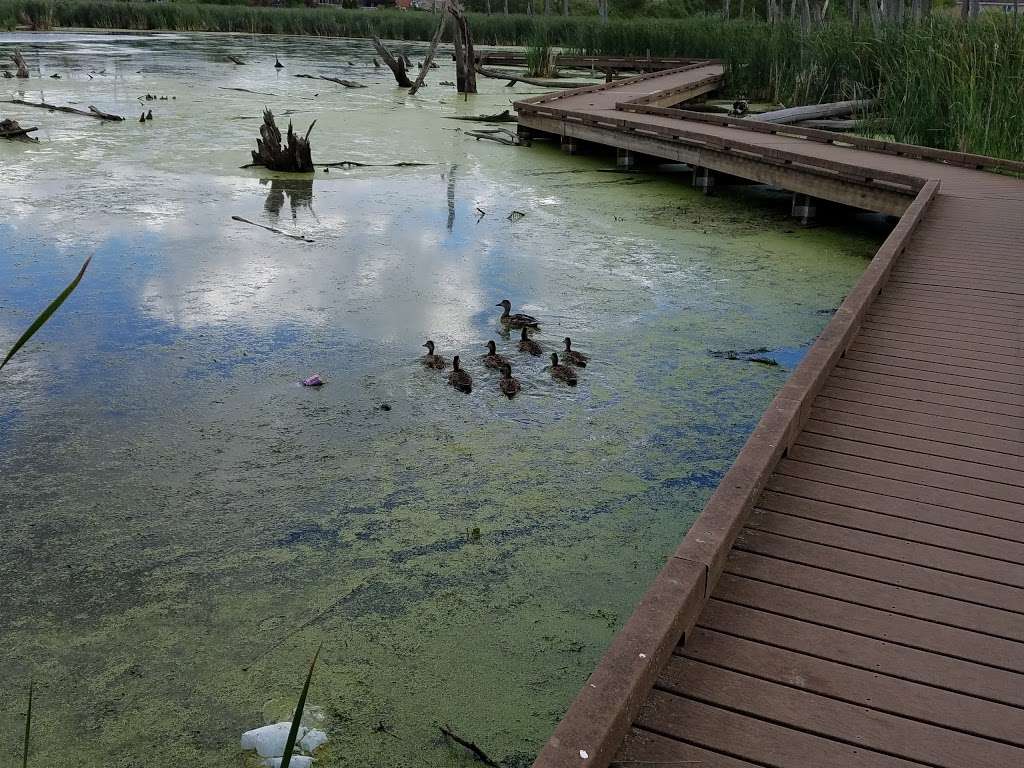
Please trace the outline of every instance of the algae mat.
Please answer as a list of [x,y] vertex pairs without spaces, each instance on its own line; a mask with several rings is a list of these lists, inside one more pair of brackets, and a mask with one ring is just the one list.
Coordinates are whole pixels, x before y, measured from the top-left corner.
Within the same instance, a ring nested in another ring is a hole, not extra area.
[[[791,366],[859,275],[881,234],[876,221],[797,231],[780,196],[755,191],[706,201],[671,174],[613,173],[610,157],[564,157],[551,147],[513,148],[469,139],[444,115],[494,113],[507,106],[511,88],[482,78],[483,93],[464,101],[439,82],[454,79],[449,56],[415,99],[396,89],[364,41],[235,36],[21,33],[0,36],[0,55],[20,46],[34,71],[28,82],[2,81],[5,94],[126,114],[120,125],[4,104],[3,115],[40,128],[40,144],[1,144],[0,343],[14,339],[91,253],[95,261],[78,291],[0,377],[0,584],[0,755],[17,755],[28,679],[37,680],[31,764],[51,766],[238,766],[240,733],[288,710],[315,646],[325,643],[309,699],[323,709],[331,739],[318,765],[447,766],[470,761],[437,738],[446,723],[509,767],[528,764],[632,605],[692,521]],[[265,104],[304,130],[312,119],[315,160],[431,164],[339,170],[296,180],[244,169]],[[554,385],[539,359],[523,358],[495,321],[503,298],[543,319],[539,342],[556,350],[565,334],[594,358],[574,390]],[[416,363],[429,336],[447,356],[459,351],[477,380],[473,394],[461,396]],[[513,361],[524,391],[510,403],[478,361],[490,337]],[[712,357],[707,350],[771,348],[780,367]],[[313,243],[295,241],[231,220],[232,214],[309,237]],[[363,81],[365,90],[294,77],[299,72]],[[329,380],[319,391],[296,383],[314,372]]]

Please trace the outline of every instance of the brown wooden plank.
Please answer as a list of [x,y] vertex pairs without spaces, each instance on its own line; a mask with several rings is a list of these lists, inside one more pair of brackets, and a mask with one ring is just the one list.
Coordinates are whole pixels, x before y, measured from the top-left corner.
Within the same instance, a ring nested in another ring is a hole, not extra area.
[[1017,317],[1009,315],[1000,310],[985,310],[974,307],[966,307],[953,303],[919,296],[897,295],[894,291],[894,295],[884,295],[876,299],[871,308],[872,312],[890,311],[900,313],[910,313],[927,315],[934,314],[943,317],[945,321],[962,320],[967,328],[992,325],[1003,328],[1016,329],[1020,321]]
[[[884,374],[860,368],[846,360],[842,360],[831,373],[830,379],[843,379],[900,388],[909,392],[942,394],[954,397],[962,397],[987,403],[999,403],[1024,409],[1024,389],[1020,392],[1006,392],[961,385],[945,380],[936,381],[899,375],[900,371],[890,371]],[[850,383],[844,383],[845,388],[854,388]]]
[[791,448],[788,455],[795,461],[870,475],[876,478],[896,480],[917,485],[914,498],[933,503],[940,503],[944,506],[1011,519],[1024,520],[1024,504],[1020,503],[1021,493],[1018,487],[952,474],[829,450],[825,450],[797,444]]
[[975,423],[1002,426],[1012,429],[1020,436],[1024,436],[1024,418],[1003,413],[994,413],[989,409],[974,406],[979,404],[966,400],[960,405],[949,405],[901,395],[881,393],[878,385],[860,387],[855,389],[846,386],[844,380],[837,378],[831,378],[822,389],[822,396],[831,398],[881,406]]
[[[882,328],[875,325],[863,325],[860,332],[864,337],[908,344],[918,344],[947,349],[957,354],[976,353],[982,353],[1008,357],[1012,360],[1020,360],[1020,352],[1017,345],[1009,341],[1003,343],[990,339],[984,341],[961,337],[950,337],[928,332],[914,332],[910,329],[894,330],[890,328]],[[974,354],[967,355],[974,358]]]
[[991,299],[1002,303],[1006,297],[1015,297],[1021,294],[1018,281],[1000,281],[976,275],[970,277],[962,275],[953,278],[943,277],[930,270],[906,270],[894,269],[889,277],[892,285],[919,286],[928,290],[947,292],[970,299],[987,300]]
[[924,620],[903,616],[887,611],[857,605],[841,600],[723,573],[713,594],[716,599],[759,609],[878,640],[884,640],[944,657],[935,663],[941,666],[954,659],[1001,670],[1024,687],[1024,655],[1021,643]]
[[[1024,589],[1024,566],[917,542],[821,522],[813,519],[774,512],[758,508],[750,517],[748,527],[800,540],[822,544],[909,564],[926,563],[931,568],[1017,588]],[[1020,596],[1024,601],[1024,592]]]
[[[923,592],[899,585],[839,573],[829,568],[829,563],[824,561],[818,566],[795,562],[741,549],[734,549],[727,562],[726,573],[840,600],[865,607],[887,611],[908,617],[930,621],[995,637],[1012,649],[1019,647],[1024,637],[1021,630],[1024,619],[1021,615],[990,608],[983,608],[953,598]],[[991,631],[995,626],[1000,631]]]
[[[1018,375],[995,370],[985,370],[948,365],[940,361],[895,355],[888,352],[870,351],[853,348],[846,351],[845,357],[856,360],[948,375],[974,379],[980,382],[1002,382],[1018,387],[1021,379]],[[979,382],[976,386],[987,386]]]
[[875,429],[856,425],[844,420],[832,420],[828,413],[815,408],[804,428],[805,433],[825,435],[874,445],[899,448],[918,453],[960,460],[993,467],[1000,467],[1018,473],[1024,472],[1024,458],[939,440],[929,439],[933,437],[949,437],[938,430],[921,430],[921,437],[905,433],[891,433],[892,425],[886,422],[876,424],[865,418],[864,422]]
[[863,669],[1014,707],[1024,707],[1024,687],[1019,675],[994,668],[834,628],[776,612],[720,600],[713,597],[699,618],[698,626]]
[[873,372],[878,375],[913,381],[969,388],[975,391],[982,392],[987,396],[999,395],[1014,398],[1019,397],[1020,387],[1016,383],[980,380],[976,378],[954,375],[946,371],[933,371],[885,363],[869,362],[851,357],[841,357],[834,371],[854,371]]
[[[908,345],[895,342],[885,342],[858,336],[850,348],[860,352],[940,364],[956,373],[960,372],[981,378],[983,374],[999,373],[1017,377],[1017,382],[1024,373],[1024,366],[1016,363],[1011,364],[1003,360],[979,359],[956,354],[937,348],[926,348],[919,345]],[[971,373],[978,370],[979,374]]]
[[844,701],[982,737],[1024,746],[1024,710],[900,679],[704,628],[699,626],[687,637],[685,647],[680,647],[679,653],[687,657]]
[[908,441],[904,441],[901,449],[853,439],[847,436],[828,434],[829,430],[816,431],[812,428],[803,432],[798,439],[798,444],[808,447],[893,463],[914,468],[926,469],[952,475],[997,483],[1021,489],[1019,493],[1009,492],[1011,500],[1024,496],[1024,471],[1007,469],[957,458],[950,458],[913,451]]
[[879,404],[862,402],[846,398],[836,398],[819,395],[815,400],[812,406],[828,410],[857,414],[866,416],[928,427],[938,427],[948,431],[996,439],[1010,446],[1009,455],[1020,455],[1021,438],[1020,430],[969,420],[940,416]]
[[[948,550],[1024,565],[1024,542],[980,534],[962,527],[953,527],[886,514],[877,513],[833,503],[786,494],[766,488],[757,504],[762,509],[843,527],[928,545]],[[975,516],[960,521],[966,524],[986,519]]]
[[982,348],[978,345],[956,345],[941,343],[928,343],[927,339],[917,339],[907,340],[892,338],[885,338],[877,333],[863,332],[857,337],[863,347],[900,353],[908,351],[939,357],[955,365],[965,367],[977,367],[986,370],[991,367],[997,370],[1008,370],[1012,372],[1021,368],[1020,356],[1011,351],[1002,351],[996,352]]
[[965,391],[955,394],[943,393],[917,387],[912,384],[908,386],[902,386],[893,381],[885,383],[871,382],[845,376],[842,369],[837,369],[828,380],[830,386],[848,391],[854,391],[872,395],[896,398],[935,405],[940,405],[988,414],[1011,417],[1008,421],[1001,420],[995,423],[1004,423],[1008,426],[1018,426],[1018,422],[1024,425],[1024,407],[1017,403],[1006,403],[972,397]]
[[693,659],[674,656],[663,671],[657,685],[660,690],[738,712],[762,720],[854,746],[942,768],[960,768],[968,764],[977,768],[1005,768],[1020,756],[1020,751],[1014,747],[883,712],[871,707],[860,706]]
[[758,768],[761,763],[757,765],[687,743],[634,727],[625,738],[611,765],[617,768],[645,768],[663,765],[684,767],[691,764],[695,768]]
[[1018,319],[1022,316],[1018,297],[1012,293],[1000,293],[966,288],[958,289],[930,286],[925,283],[911,282],[891,277],[885,289],[885,295],[896,298],[911,297],[939,301],[948,301],[951,306],[980,310],[984,312],[994,312],[1005,311],[1007,316]]
[[938,525],[957,530],[969,531],[1001,540],[1024,542],[1024,522],[1008,520],[890,496],[832,484],[828,482],[775,473],[769,478],[764,492],[775,492],[810,500],[839,505],[867,512]]
[[806,768],[808,755],[814,755],[814,768],[921,768],[919,764],[816,736],[655,689],[642,709],[637,725],[648,730],[689,741],[705,748],[728,751],[733,755],[775,768]]
[[1011,319],[1000,319],[985,320],[969,313],[944,313],[941,309],[916,307],[904,303],[896,304],[886,304],[879,299],[873,302],[865,317],[873,321],[896,325],[903,324],[909,327],[935,328],[944,331],[955,331],[970,335],[993,334],[995,338],[1012,341],[1016,339],[1018,322]]

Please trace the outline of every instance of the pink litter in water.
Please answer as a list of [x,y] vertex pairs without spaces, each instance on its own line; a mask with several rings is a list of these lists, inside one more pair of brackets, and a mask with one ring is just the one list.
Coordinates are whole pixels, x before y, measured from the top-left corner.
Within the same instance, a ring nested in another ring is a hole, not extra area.
[[303,386],[311,387],[315,387],[322,386],[324,382],[319,374],[315,374],[301,381]]

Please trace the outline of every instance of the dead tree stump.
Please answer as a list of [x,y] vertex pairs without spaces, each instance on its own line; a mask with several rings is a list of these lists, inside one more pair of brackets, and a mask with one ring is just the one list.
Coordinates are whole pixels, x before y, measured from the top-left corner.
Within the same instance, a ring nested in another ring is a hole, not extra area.
[[315,119],[303,137],[294,133],[291,121],[289,121],[286,144],[282,146],[280,133],[271,110],[265,108],[263,124],[260,129],[261,138],[257,140],[257,150],[252,152],[253,164],[262,165],[274,171],[307,172],[314,172],[309,136],[315,124]]
[[23,56],[19,50],[16,50],[11,56],[12,59],[17,67],[16,77],[26,79],[30,76],[27,64]]
[[373,37],[372,41],[375,48],[385,63],[391,70],[399,87],[406,88],[412,88],[413,84],[408,78],[406,62],[402,56],[396,57],[389,51],[377,37]]
[[452,34],[455,53],[457,89],[459,93],[477,93],[475,62],[476,60],[471,34],[465,10],[456,0],[451,0],[448,5],[448,10],[452,23],[453,30]]

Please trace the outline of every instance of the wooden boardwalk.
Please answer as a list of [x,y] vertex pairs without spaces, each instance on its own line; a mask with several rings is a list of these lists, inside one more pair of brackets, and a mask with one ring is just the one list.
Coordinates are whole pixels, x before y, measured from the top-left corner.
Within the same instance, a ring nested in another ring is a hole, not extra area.
[[722,74],[720,66],[707,64],[517,103],[523,133],[556,136],[568,148],[585,141],[689,163],[695,168],[769,183],[807,195],[899,215],[900,221],[862,277],[765,414],[708,504],[616,638],[536,761],[537,768],[692,765],[703,768],[924,766],[1009,768],[1024,765],[1024,181],[978,168],[1023,172],[1022,164],[665,109]]

